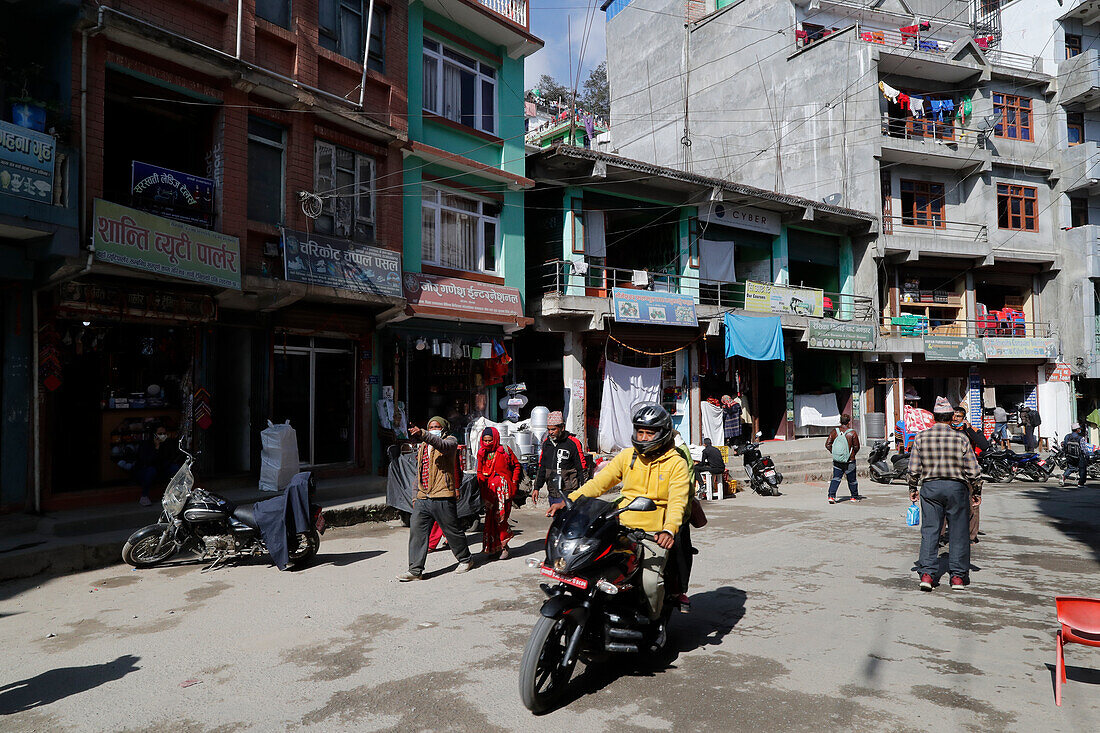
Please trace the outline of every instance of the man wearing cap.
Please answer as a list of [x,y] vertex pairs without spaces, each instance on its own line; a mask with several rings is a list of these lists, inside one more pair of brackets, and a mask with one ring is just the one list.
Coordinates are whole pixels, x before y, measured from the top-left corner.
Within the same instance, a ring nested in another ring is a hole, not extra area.
[[417,477],[417,491],[410,520],[409,559],[409,570],[396,578],[402,582],[421,580],[428,552],[429,535],[434,523],[439,524],[458,563],[456,573],[464,573],[471,569],[472,561],[465,534],[459,522],[457,504],[461,475],[458,465],[457,439],[448,433],[449,423],[444,417],[436,416],[429,419],[426,431],[414,425],[407,431],[413,440],[422,442],[416,453]]
[[934,423],[932,427],[917,434],[913,439],[908,466],[910,501],[921,500],[921,545],[917,568],[920,575],[920,589],[931,592],[938,572],[938,543],[940,528],[946,513],[949,529],[949,566],[951,590],[962,590],[969,583],[970,551],[968,512],[970,506],[977,507],[981,501],[980,469],[968,438],[951,427],[954,409],[946,399],[938,397],[933,411]]
[[1078,473],[1078,487],[1084,487],[1086,482],[1088,469],[1088,456],[1084,448],[1085,440],[1079,423],[1074,422],[1071,426],[1071,433],[1064,438],[1063,447],[1067,460],[1067,466],[1060,480],[1060,486],[1065,486],[1066,480],[1074,470]]
[[549,413],[547,420],[547,435],[540,445],[537,471],[531,499],[536,503],[541,489],[545,484],[548,489],[548,499],[550,507],[564,502],[561,492],[570,493],[578,489],[588,477],[588,468],[581,443],[574,435],[565,430],[562,411],[554,411]]

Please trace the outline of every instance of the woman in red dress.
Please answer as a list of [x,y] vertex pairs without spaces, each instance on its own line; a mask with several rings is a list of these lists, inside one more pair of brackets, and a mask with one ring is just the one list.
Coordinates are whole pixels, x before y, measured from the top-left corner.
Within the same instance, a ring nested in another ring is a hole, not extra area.
[[507,544],[513,536],[509,526],[509,517],[512,499],[521,476],[522,467],[511,449],[500,445],[499,433],[496,428],[486,427],[482,434],[477,459],[477,474],[479,487],[485,510],[483,537],[483,553],[489,555],[499,553],[499,559],[505,559],[509,556]]

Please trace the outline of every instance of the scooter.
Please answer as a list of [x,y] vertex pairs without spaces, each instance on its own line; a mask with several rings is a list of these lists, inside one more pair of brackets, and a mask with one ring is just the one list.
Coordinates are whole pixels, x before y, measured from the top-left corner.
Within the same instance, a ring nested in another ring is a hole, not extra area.
[[[776,467],[771,457],[761,453],[759,442],[750,442],[735,449],[734,454],[742,456],[744,468],[752,489],[759,494],[767,496],[776,496],[780,495],[778,487],[782,483],[783,477]],[[760,431],[754,436],[758,439],[763,435]]]
[[639,496],[623,507],[597,499],[584,498],[574,502],[565,497],[566,509],[556,514],[547,535],[545,560],[529,559],[527,564],[555,583],[539,584],[549,598],[542,604],[539,617],[522,654],[519,677],[520,697],[526,708],[537,714],[546,712],[562,700],[578,659],[588,663],[605,659],[614,654],[662,651],[667,643],[667,623],[680,598],[670,592],[657,619],[650,619],[640,577],[643,539],[653,539],[653,535],[621,525],[617,518],[625,511],[644,512],[656,510],[653,500]]
[[[889,484],[896,479],[904,479],[907,475],[909,458],[908,453],[900,450],[887,460],[890,450],[891,443],[885,440],[877,440],[872,446],[868,456],[868,467],[871,480],[878,483]],[[895,436],[890,436],[892,442]]]
[[[212,561],[209,570],[229,559],[270,554],[255,515],[256,504],[237,505],[224,498],[196,486],[191,468],[195,458],[184,449],[182,439],[179,448],[186,458],[183,464],[168,484],[162,498],[162,514],[158,523],[144,527],[130,536],[122,550],[122,560],[135,568],[148,568],[163,563],[181,551],[189,551],[199,556],[202,561]],[[316,555],[325,526],[321,506],[309,503],[308,527],[285,527],[285,542],[291,566],[301,567]],[[314,488],[311,475],[308,481],[310,494]],[[273,498],[265,501],[286,500],[290,496]]]

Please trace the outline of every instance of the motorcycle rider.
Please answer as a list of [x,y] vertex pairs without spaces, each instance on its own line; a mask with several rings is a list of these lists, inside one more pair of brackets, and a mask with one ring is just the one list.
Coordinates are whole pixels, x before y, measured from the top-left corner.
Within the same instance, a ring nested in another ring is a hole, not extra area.
[[[653,402],[637,406],[632,417],[633,433],[632,448],[624,449],[590,480],[568,496],[573,502],[583,496],[593,498],[603,495],[622,482],[622,502],[627,503],[635,498],[646,497],[654,501],[658,509],[647,512],[625,512],[619,517],[622,525],[654,534],[656,540],[642,539],[642,584],[647,600],[649,617],[654,620],[660,617],[665,598],[664,574],[669,552],[673,547],[684,519],[690,497],[691,477],[687,461],[676,447],[670,414],[660,405]],[[550,515],[555,514],[563,505],[550,507]]]
[[[576,490],[587,478],[588,468],[581,443],[574,435],[565,429],[563,415],[559,410],[549,413],[547,420],[547,436],[542,442],[539,449],[538,468],[532,493],[532,500],[536,503],[542,486],[547,485],[549,495],[548,500],[550,506],[563,503],[561,492],[570,493]],[[552,483],[547,481],[555,476],[559,476],[561,480],[560,490]]]

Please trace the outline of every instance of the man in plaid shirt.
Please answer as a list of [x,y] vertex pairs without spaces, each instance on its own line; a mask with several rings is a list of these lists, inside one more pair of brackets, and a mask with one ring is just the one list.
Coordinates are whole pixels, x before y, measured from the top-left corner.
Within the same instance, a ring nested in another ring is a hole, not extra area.
[[935,425],[914,437],[908,465],[911,502],[921,498],[921,547],[917,567],[920,574],[920,587],[924,592],[932,590],[938,570],[938,540],[945,513],[949,524],[949,566],[951,590],[962,590],[969,583],[970,549],[968,519],[969,505],[976,507],[981,503],[980,468],[967,437],[950,426],[953,414],[951,405],[944,398],[938,397],[933,412]]

